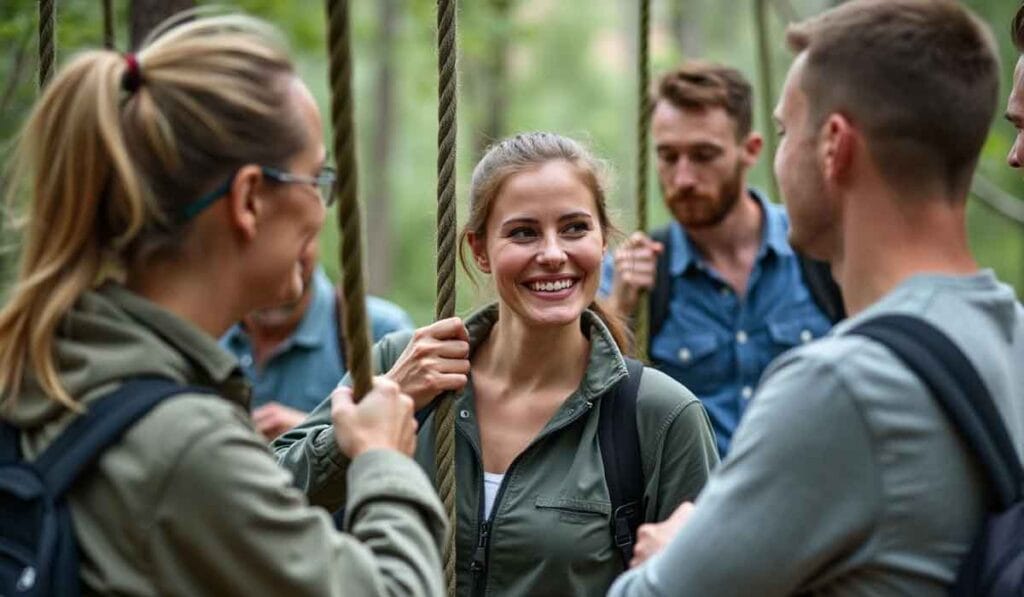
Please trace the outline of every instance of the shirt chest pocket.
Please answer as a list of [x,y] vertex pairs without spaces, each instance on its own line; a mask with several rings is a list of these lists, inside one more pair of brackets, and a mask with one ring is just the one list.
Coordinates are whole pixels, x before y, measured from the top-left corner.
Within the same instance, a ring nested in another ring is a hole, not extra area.
[[776,318],[767,322],[768,339],[769,343],[762,366],[766,366],[772,360],[780,354],[792,348],[812,341],[825,335],[830,327],[828,321],[822,316],[814,314],[808,314],[807,316],[799,317]]
[[533,540],[529,549],[534,552],[534,557],[564,569],[579,571],[591,570],[593,574],[606,568],[614,568],[616,561],[613,549],[610,521],[611,505],[606,502],[547,496],[538,496],[535,500],[535,508],[531,523]]
[[586,524],[597,520],[602,522],[606,521],[610,515],[611,508],[610,504],[601,502],[568,498],[538,496],[535,501],[535,507],[542,512],[557,515],[559,521],[574,524]]
[[712,332],[677,332],[671,328],[656,337],[652,343],[651,356],[657,366],[679,381],[688,388],[698,394],[712,390],[723,383],[729,377],[730,363],[730,354],[724,350],[723,341],[718,335]]

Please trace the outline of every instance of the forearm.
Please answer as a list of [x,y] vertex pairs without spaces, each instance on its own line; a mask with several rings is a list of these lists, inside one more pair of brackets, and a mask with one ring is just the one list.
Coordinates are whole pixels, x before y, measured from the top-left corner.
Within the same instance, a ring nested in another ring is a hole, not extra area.
[[323,402],[298,426],[280,436],[270,446],[280,466],[292,474],[295,486],[306,494],[311,504],[317,505],[332,511],[338,509],[344,503],[346,495],[346,473],[349,466],[349,460],[338,447],[330,417],[330,399]]

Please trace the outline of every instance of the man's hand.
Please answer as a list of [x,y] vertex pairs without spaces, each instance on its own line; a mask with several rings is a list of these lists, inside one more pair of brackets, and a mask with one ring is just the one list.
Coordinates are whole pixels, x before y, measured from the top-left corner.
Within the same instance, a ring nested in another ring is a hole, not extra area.
[[397,450],[411,457],[415,447],[417,423],[413,415],[413,399],[400,391],[398,384],[381,376],[374,377],[373,388],[356,405],[353,401],[351,388],[340,386],[331,393],[332,406],[331,416],[334,427],[335,439],[342,452],[352,460],[367,451],[377,449]]
[[416,411],[421,409],[432,401],[436,396],[445,391],[458,391],[465,386],[470,368],[469,357],[469,337],[461,319],[454,317],[436,322],[430,325],[416,330],[411,341],[385,376],[400,385],[402,391],[414,398]]
[[293,428],[306,418],[307,413],[272,401],[254,410],[252,414],[253,423],[258,431],[268,440],[272,440],[287,431]]
[[633,233],[615,252],[614,262],[615,270],[609,306],[623,317],[629,317],[633,315],[638,303],[640,292],[653,288],[655,282],[657,257],[664,249],[662,244],[651,239],[642,232]]
[[634,549],[634,554],[630,564],[631,568],[638,566],[662,550],[682,528],[694,510],[694,504],[690,502],[683,502],[673,513],[670,517],[661,523],[643,524],[637,529],[637,539]]

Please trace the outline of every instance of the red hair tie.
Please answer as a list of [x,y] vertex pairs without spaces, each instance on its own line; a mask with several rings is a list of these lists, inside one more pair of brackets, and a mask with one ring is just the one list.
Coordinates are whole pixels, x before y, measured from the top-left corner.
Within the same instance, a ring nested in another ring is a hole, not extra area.
[[134,53],[125,53],[124,57],[126,64],[126,69],[122,79],[122,88],[127,92],[131,94],[135,93],[139,88],[143,81],[139,63]]

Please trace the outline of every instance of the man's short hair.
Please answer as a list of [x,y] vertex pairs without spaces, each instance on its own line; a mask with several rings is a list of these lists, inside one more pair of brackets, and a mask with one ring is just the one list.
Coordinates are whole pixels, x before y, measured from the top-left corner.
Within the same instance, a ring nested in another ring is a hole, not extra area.
[[1018,10],[1013,20],[1011,28],[1011,32],[1014,43],[1019,52],[1024,53],[1024,3]]
[[788,28],[787,43],[794,52],[807,54],[800,88],[807,94],[813,126],[818,128],[829,114],[842,113],[864,131],[871,155],[885,178],[897,188],[910,188],[924,180],[942,181],[953,196],[965,195],[991,123],[998,98],[999,66],[994,36],[985,24],[954,0],[854,0]]
[[738,70],[721,65],[702,61],[687,61],[675,69],[664,74],[656,81],[651,96],[651,106],[663,100],[679,109],[700,111],[715,107],[724,109],[735,123],[737,139],[743,139],[750,133],[752,125],[752,89],[750,84]]

